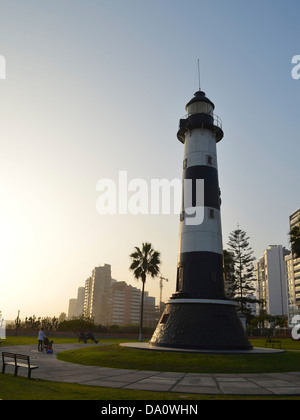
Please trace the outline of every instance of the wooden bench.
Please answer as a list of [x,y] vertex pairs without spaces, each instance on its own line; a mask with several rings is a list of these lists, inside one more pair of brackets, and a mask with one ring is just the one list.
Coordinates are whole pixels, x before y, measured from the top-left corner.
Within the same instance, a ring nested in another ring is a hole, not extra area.
[[[28,369],[28,379],[32,378],[31,377],[31,371],[38,368],[38,366],[34,366],[30,364],[30,357],[26,355],[19,354],[6,352],[2,352],[2,372],[4,375],[6,366],[9,365],[14,366],[14,376],[17,376],[19,367]],[[10,358],[10,361],[6,360]]]
[[265,347],[268,347],[268,344],[271,344],[274,350],[274,345],[276,344],[280,345],[279,346],[281,350],[281,342],[282,341],[278,340],[267,339],[265,343]]

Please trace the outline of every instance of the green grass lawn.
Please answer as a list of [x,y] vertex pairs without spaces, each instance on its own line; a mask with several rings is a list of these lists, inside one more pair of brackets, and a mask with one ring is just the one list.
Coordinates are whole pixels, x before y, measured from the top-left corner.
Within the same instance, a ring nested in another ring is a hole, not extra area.
[[283,372],[300,371],[300,352],[287,351],[283,353],[275,354],[208,354],[186,353],[175,353],[159,351],[149,351],[133,349],[119,346],[119,344],[114,344],[98,347],[91,347],[68,351],[60,353],[57,357],[61,360],[68,362],[95,366],[110,367],[122,369],[147,370],[161,371],[205,373],[209,374],[218,373],[266,373]]
[[[32,336],[7,336],[6,340],[0,340],[3,343],[0,345],[0,349],[8,346],[19,345],[33,345],[38,344],[37,335],[36,337]],[[54,344],[73,343],[78,343],[78,336],[70,337],[56,337],[55,335],[50,337],[50,340],[54,340]],[[126,339],[126,340],[111,338],[99,338],[95,337],[102,343],[116,343],[134,341],[138,340]],[[87,343],[91,343],[90,339]]]
[[[0,347],[0,349],[3,347],[17,345],[29,345],[36,344],[36,346],[38,342],[37,337],[27,336],[6,336],[8,337],[4,340],[0,340],[2,343]],[[53,337],[55,338],[51,338],[51,340],[53,339],[57,344],[62,343],[78,343],[78,338],[60,337]]]
[[[276,340],[280,340],[282,349],[291,350],[300,350],[300,341],[295,341],[290,338],[287,338],[283,339],[274,339]],[[266,338],[262,338],[260,339],[252,339],[250,340],[253,347],[265,347]],[[275,344],[275,348],[279,348],[278,344]],[[270,347],[270,344],[267,346]]]

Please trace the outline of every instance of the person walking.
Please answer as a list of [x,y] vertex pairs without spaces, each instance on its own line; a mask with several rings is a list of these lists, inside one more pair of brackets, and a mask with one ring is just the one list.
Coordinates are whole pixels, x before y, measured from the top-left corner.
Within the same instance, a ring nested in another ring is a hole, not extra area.
[[43,332],[44,328],[41,328],[38,335],[38,351],[43,351],[43,344],[45,337],[44,330]]

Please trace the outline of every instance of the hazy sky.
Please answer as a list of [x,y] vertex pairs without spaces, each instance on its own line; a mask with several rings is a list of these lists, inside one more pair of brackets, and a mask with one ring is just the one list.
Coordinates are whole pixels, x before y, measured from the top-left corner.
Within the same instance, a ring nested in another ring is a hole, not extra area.
[[[270,243],[288,246],[289,215],[300,207],[299,128],[300,81],[292,78],[292,57],[300,54],[299,1],[293,0],[150,0],[0,0],[0,55],[6,59],[6,79],[0,81],[0,308],[7,319],[15,319],[18,309],[21,316],[52,316],[68,311],[68,299],[74,297],[96,265],[111,264],[113,278],[141,287],[129,271],[129,255],[135,247],[148,240],[162,255],[162,274],[169,279],[163,290],[164,300],[174,293],[178,245],[179,219],[178,215],[100,215],[95,207],[100,194],[96,189],[98,180],[107,178],[118,181],[119,171],[127,171],[129,181],[138,177],[150,183],[153,178],[182,179],[183,146],[176,138],[179,119],[184,116],[186,104],[198,89],[197,60],[201,61],[201,87],[215,104],[215,112],[223,120],[224,138],[217,146],[222,205],[223,242],[226,249],[229,234],[238,224],[248,234],[257,258]],[[147,279],[146,289],[152,295],[159,296],[159,280]]]

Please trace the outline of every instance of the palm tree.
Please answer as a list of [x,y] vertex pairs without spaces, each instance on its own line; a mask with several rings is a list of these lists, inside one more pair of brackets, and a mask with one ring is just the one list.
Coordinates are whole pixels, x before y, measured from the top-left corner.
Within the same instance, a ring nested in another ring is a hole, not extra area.
[[135,279],[142,279],[142,294],[141,299],[140,322],[139,341],[142,341],[143,316],[144,302],[144,291],[146,280],[146,276],[149,274],[153,278],[158,275],[160,270],[159,266],[161,263],[160,256],[160,252],[153,250],[151,243],[143,243],[141,249],[135,246],[135,250],[130,256],[132,262],[129,268],[133,272]]

